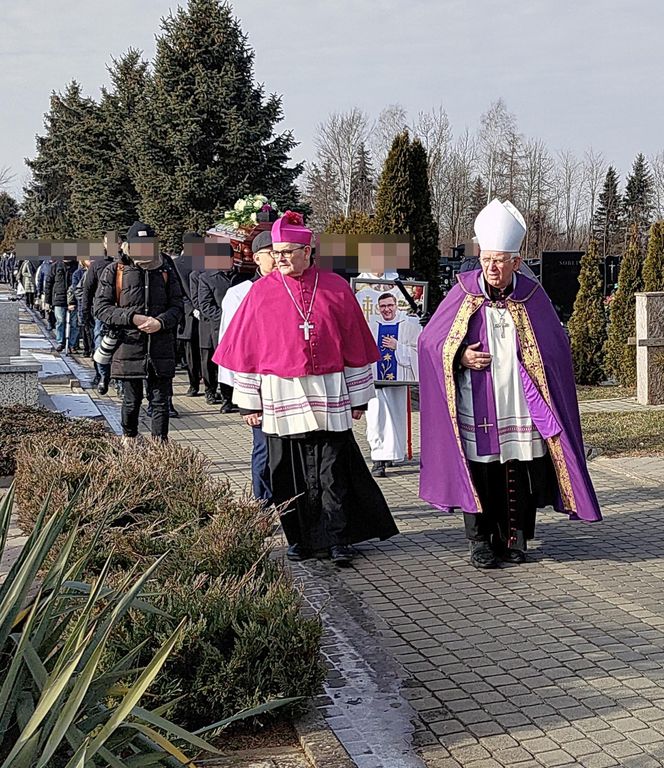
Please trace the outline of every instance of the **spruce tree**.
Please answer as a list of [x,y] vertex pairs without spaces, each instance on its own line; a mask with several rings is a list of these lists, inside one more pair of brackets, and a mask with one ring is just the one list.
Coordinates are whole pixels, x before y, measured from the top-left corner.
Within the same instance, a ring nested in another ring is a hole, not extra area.
[[652,221],[654,209],[654,186],[653,179],[644,155],[640,153],[636,157],[630,174],[627,179],[623,203],[625,226],[628,232],[632,226],[636,226],[639,236],[644,239]]
[[470,195],[470,201],[468,207],[468,214],[467,218],[468,222],[467,229],[472,232],[475,219],[480,212],[487,204],[487,189],[483,182],[481,176],[477,175],[473,182]]
[[111,90],[102,89],[101,101],[88,116],[85,127],[89,142],[78,160],[77,172],[72,181],[71,200],[71,218],[78,236],[97,239],[107,230],[125,231],[138,217],[138,195],[130,175],[130,170],[134,161],[133,148],[128,140],[128,127],[135,118],[137,105],[142,97],[147,77],[147,63],[142,61],[138,51],[131,49],[108,68],[112,85]]
[[597,207],[592,222],[592,237],[598,242],[599,255],[603,259],[618,252],[617,249],[622,247],[623,242],[621,216],[622,202],[618,187],[618,175],[613,167],[609,166],[602,191],[599,195]]
[[19,216],[19,206],[16,200],[6,192],[0,192],[0,241],[4,240],[4,232],[6,227],[11,220]]
[[341,202],[339,196],[338,178],[331,160],[327,160],[320,166],[313,162],[306,168],[303,200],[311,208],[311,215],[307,218],[308,223],[316,233],[324,231],[330,221],[341,214]]
[[635,294],[642,289],[641,273],[642,259],[639,246],[640,238],[636,226],[632,225],[628,246],[621,261],[618,280],[618,286],[611,300],[607,341],[605,347],[605,368],[607,373],[612,376],[622,385],[631,386],[636,383],[636,347],[627,343],[629,338],[635,336],[636,328],[635,312],[636,308]]
[[350,205],[351,211],[355,211],[372,214],[374,205],[375,179],[375,172],[371,162],[370,154],[363,142],[359,148],[357,160],[353,169],[351,180],[351,194]]
[[25,160],[33,175],[24,190],[23,208],[25,213],[25,224],[30,236],[55,239],[75,237],[77,233],[72,221],[70,203],[73,180],[76,174],[77,164],[88,145],[86,131],[87,123],[96,106],[93,100],[83,97],[80,86],[76,81],[72,81],[65,90],[64,94],[53,93],[50,102],[50,111],[45,116],[45,135],[37,137],[37,152],[35,158]]
[[643,268],[643,290],[647,292],[664,291],[664,221],[660,221],[652,224],[649,235],[647,253]]
[[434,310],[440,299],[440,252],[438,244],[439,236],[438,226],[433,216],[431,204],[431,196],[428,177],[428,154],[418,137],[412,143],[410,149],[410,179],[411,195],[413,203],[410,223],[411,245],[411,265],[416,274],[429,283],[429,307]]
[[229,6],[216,0],[189,0],[186,9],[180,8],[162,21],[162,34],[158,36],[152,76],[146,84],[145,96],[139,103],[136,120],[130,125],[131,142],[137,151],[132,178],[140,197],[139,211],[142,218],[154,226],[166,246],[179,250],[183,231],[190,229],[204,230],[245,194],[261,192],[284,208],[297,202],[297,191],[293,183],[302,170],[301,164],[289,167],[289,153],[296,144],[291,132],[274,135],[275,126],[282,118],[281,98],[275,95],[264,96],[263,87],[254,83],[253,70],[254,54]]
[[607,321],[604,302],[603,290],[602,263],[599,257],[597,243],[591,239],[586,253],[582,256],[579,280],[579,289],[575,300],[572,314],[568,324],[576,380],[577,384],[594,385],[601,383],[604,379],[603,351],[607,338]]

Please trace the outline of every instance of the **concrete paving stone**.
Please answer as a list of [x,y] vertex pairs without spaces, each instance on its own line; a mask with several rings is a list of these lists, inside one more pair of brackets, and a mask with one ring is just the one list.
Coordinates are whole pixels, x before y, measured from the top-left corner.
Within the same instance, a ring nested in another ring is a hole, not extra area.
[[455,759],[463,765],[469,762],[488,759],[492,756],[485,748],[478,744],[473,745],[463,746],[452,746],[449,748],[452,755]]
[[623,758],[621,760],[621,768],[660,768],[663,764],[661,761],[654,757],[649,755],[638,755],[633,757]]
[[645,723],[641,720],[635,717],[628,717],[611,721],[611,727],[624,734],[628,734],[632,731],[637,731],[645,728]]
[[536,754],[537,759],[545,768],[562,767],[560,766],[574,765],[575,762],[571,755],[564,751],[559,749],[555,750]]
[[439,736],[439,741],[443,746],[451,751],[455,747],[459,747],[475,745],[479,743],[477,739],[468,732],[457,732]]
[[603,753],[598,753],[596,754],[588,755],[578,759],[578,764],[584,768],[612,768],[620,764],[613,758],[607,754]]
[[644,746],[654,744],[662,744],[663,740],[662,735],[652,728],[646,728],[639,731],[633,731],[628,734],[628,739],[638,744]]
[[495,717],[496,721],[508,730],[513,727],[526,724],[530,722],[526,716],[518,712],[513,713],[498,715]]
[[551,739],[547,737],[539,737],[531,739],[520,739],[521,746],[523,747],[531,753],[536,755],[541,752],[545,752],[559,749],[559,745]]
[[464,726],[458,719],[448,719],[446,720],[431,721],[427,724],[433,733],[439,736],[443,736],[454,733],[462,733],[466,730]]
[[624,741],[616,742],[604,745],[603,749],[608,754],[617,759],[619,759],[641,754],[643,753],[643,749],[638,745],[625,739]]
[[494,750],[492,753],[494,756],[502,765],[509,766],[520,764],[529,761],[533,760],[533,755],[522,747],[517,746],[511,748]]
[[503,764],[492,758],[488,758],[477,761],[473,761],[465,763],[464,768],[503,768],[504,764]]
[[582,757],[589,754],[594,754],[601,751],[601,748],[596,743],[589,739],[583,739],[565,741],[561,744],[567,752],[575,758]]

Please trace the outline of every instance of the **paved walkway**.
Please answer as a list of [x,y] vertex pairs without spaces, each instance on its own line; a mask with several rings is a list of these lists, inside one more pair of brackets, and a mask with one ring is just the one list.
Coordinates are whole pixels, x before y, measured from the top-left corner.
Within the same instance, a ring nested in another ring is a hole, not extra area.
[[[541,513],[529,563],[481,573],[469,565],[460,515],[442,515],[417,498],[418,470],[416,460],[390,470],[381,484],[402,533],[389,542],[362,544],[353,568],[341,571],[326,561],[306,562],[293,569],[312,608],[319,611],[326,625],[325,652],[330,669],[326,690],[318,704],[360,768],[407,768],[425,765],[436,768],[496,768],[500,766],[566,766],[644,768],[664,765],[664,459],[598,459],[590,466],[606,520],[597,524],[573,523],[552,512]],[[175,382],[176,404],[183,418],[172,422],[171,437],[202,450],[239,491],[248,489],[250,432],[235,415],[221,415],[201,399],[182,397],[187,383],[181,373]],[[109,397],[101,399],[104,412],[117,419],[117,406]],[[360,425],[356,435],[366,456],[368,452]],[[601,401],[617,408],[622,401]],[[418,445],[417,415],[413,428]]]

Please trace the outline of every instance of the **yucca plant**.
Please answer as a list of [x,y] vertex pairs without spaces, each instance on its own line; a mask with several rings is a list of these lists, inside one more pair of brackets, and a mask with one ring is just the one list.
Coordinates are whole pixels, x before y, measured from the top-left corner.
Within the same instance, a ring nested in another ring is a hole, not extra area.
[[[133,664],[141,649],[136,648],[108,670],[100,666],[111,634],[129,610],[148,612],[158,610],[141,598],[142,591],[160,564],[160,558],[140,574],[135,567],[113,587],[107,585],[110,557],[93,585],[80,582],[89,552],[75,559],[72,554],[78,529],[69,519],[74,500],[64,511],[48,515],[49,499],[45,502],[32,533],[0,588],[0,751],[1,768],[78,768],[100,765],[122,768],[152,765],[194,765],[181,748],[182,743],[210,752],[217,751],[199,736],[192,734],[163,718],[169,706],[150,711],[137,705],[181,637],[184,621],[179,624],[146,665],[138,669]],[[0,557],[5,551],[14,495],[12,487],[0,505]],[[68,532],[54,559],[47,556],[66,527]],[[40,573],[48,557],[49,564],[45,573]],[[41,578],[36,590],[33,585],[39,573]]]

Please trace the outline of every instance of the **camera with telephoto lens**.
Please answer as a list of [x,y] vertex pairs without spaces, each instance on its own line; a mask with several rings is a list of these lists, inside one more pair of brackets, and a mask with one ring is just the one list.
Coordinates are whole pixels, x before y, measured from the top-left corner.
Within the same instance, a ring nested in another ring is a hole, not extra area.
[[112,357],[120,342],[120,332],[110,329],[102,336],[99,347],[95,351],[93,355],[93,361],[100,365],[107,365],[111,363]]

